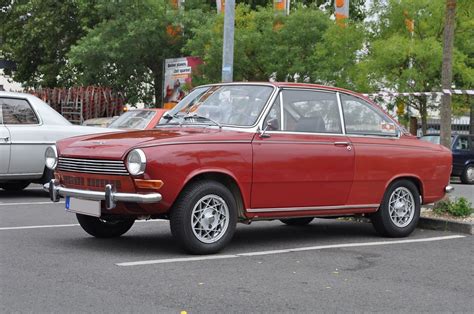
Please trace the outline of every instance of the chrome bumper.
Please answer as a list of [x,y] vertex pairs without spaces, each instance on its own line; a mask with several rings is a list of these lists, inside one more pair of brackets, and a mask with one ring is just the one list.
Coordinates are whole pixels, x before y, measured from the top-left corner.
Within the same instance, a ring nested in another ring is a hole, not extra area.
[[49,192],[50,198],[53,202],[58,202],[61,196],[65,197],[68,196],[83,199],[90,200],[105,201],[105,205],[107,209],[111,209],[115,208],[117,200],[118,201],[137,203],[156,203],[162,200],[162,196],[158,193],[141,194],[129,193],[118,193],[111,184],[106,184],[104,192],[84,190],[66,188],[60,186],[57,180],[53,179],[48,183],[44,184],[43,189],[48,192]]
[[454,187],[449,185],[445,187],[445,191],[446,193],[450,193],[454,191]]

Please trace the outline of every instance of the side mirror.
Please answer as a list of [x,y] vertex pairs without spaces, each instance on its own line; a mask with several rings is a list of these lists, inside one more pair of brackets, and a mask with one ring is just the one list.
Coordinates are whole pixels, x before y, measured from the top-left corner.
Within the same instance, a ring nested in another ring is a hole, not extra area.
[[279,128],[279,123],[278,119],[274,118],[269,120],[268,120],[266,125],[262,132],[261,130],[259,137],[264,138],[270,137],[270,135],[265,133],[268,130],[278,130]]

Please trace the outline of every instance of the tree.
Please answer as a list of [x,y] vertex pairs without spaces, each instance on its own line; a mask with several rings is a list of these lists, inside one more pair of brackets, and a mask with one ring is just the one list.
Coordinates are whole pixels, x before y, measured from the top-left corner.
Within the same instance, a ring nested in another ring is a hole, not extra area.
[[[356,53],[362,46],[364,35],[357,26],[351,24],[345,28],[340,28],[330,19],[329,14],[323,12],[317,8],[295,8],[289,16],[275,15],[272,7],[260,8],[253,10],[248,6],[240,4],[236,8],[234,67],[234,80],[239,81],[243,80],[252,81],[267,81],[271,78],[281,81],[294,80],[351,86],[353,81],[349,76],[353,75],[353,68],[356,61]],[[203,83],[216,82],[220,81],[222,56],[222,28],[223,18],[221,14],[210,18],[202,25],[197,26],[191,30],[193,34],[186,44],[185,51],[189,54],[202,57],[204,63],[201,67],[199,76],[195,77],[195,82]]]
[[193,20],[197,23],[206,18],[204,13],[192,15],[192,18],[184,19],[181,11],[173,9],[167,0],[145,0],[141,1],[127,0],[112,2],[101,0],[95,8],[105,18],[93,28],[88,30],[87,34],[73,47],[68,55],[71,62],[70,67],[72,72],[77,73],[77,80],[81,85],[93,84],[106,85],[124,92],[129,102],[134,103],[141,101],[149,104],[154,100],[156,105],[160,104],[162,97],[163,66],[165,58],[173,58],[181,56],[181,49],[187,37],[187,22]]
[[[369,23],[371,35],[367,44],[367,50],[358,67],[359,76],[358,83],[362,90],[375,91],[386,89],[408,92],[431,91],[439,91],[441,87],[441,79],[443,16],[444,9],[440,1],[421,0],[417,1],[399,0],[389,0],[391,1],[377,3],[373,9],[380,17]],[[472,70],[469,66],[469,48],[465,49],[455,45],[454,49],[453,70],[459,84],[458,88],[469,86],[473,82]],[[428,109],[437,107],[425,96],[416,96],[408,99],[404,98],[408,105],[419,112],[422,120],[422,132],[426,133]],[[456,32],[466,32],[468,16],[464,13],[459,15],[460,27],[456,27]],[[470,5],[467,0],[463,0],[463,6]],[[409,28],[412,20],[414,24],[413,31]]]
[[64,70],[68,61],[66,55],[73,44],[84,35],[84,27],[94,25],[97,21],[97,16],[90,9],[94,0],[70,1],[40,0],[23,1],[9,1],[8,5],[2,5],[2,13],[0,21],[1,54],[3,58],[16,62],[16,70],[6,69],[6,75],[12,75],[15,80],[29,87],[43,86],[48,87],[71,85],[71,79]]
[[[444,31],[444,38],[443,55],[441,79],[442,87],[444,89],[450,89],[452,84],[452,64],[453,52],[454,32],[455,22],[456,0],[446,0],[446,7]],[[440,110],[441,125],[440,126],[440,143],[446,147],[451,148],[451,99],[450,95],[443,95]]]

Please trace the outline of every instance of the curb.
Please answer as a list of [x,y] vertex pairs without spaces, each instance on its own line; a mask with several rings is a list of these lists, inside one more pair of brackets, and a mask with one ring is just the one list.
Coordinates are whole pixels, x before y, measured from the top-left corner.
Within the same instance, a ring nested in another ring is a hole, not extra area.
[[445,231],[449,231],[467,234],[473,235],[474,233],[473,223],[465,222],[458,222],[445,220],[437,218],[420,217],[418,224],[418,228]]

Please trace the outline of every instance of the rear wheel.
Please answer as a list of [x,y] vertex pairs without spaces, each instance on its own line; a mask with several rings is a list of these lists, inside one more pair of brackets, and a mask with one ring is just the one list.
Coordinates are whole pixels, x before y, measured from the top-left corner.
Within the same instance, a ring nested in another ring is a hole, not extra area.
[[12,181],[10,182],[0,183],[0,188],[4,189],[4,190],[13,192],[16,191],[20,191],[26,188],[30,183],[29,181]]
[[108,219],[106,220],[95,217],[80,214],[76,214],[77,219],[82,228],[89,234],[95,237],[100,238],[109,238],[118,237],[122,235],[128,231],[133,225],[135,220],[133,218],[119,219]]
[[420,214],[420,196],[417,188],[411,181],[405,180],[399,180],[390,185],[384,195],[382,203],[379,209],[371,218],[373,224],[377,232],[383,236],[394,237],[405,237],[412,233],[418,222]]
[[287,225],[294,226],[301,226],[306,225],[313,221],[314,218],[312,217],[303,217],[301,218],[296,218],[280,219],[281,222]]
[[466,166],[460,178],[461,178],[462,183],[467,184],[474,184],[474,165],[470,165]]
[[194,254],[208,254],[215,253],[222,249],[232,238],[235,230],[237,219],[237,210],[236,201],[233,195],[222,183],[206,180],[196,182],[185,188],[178,198],[171,212],[170,219],[171,232],[180,245],[188,252]]

